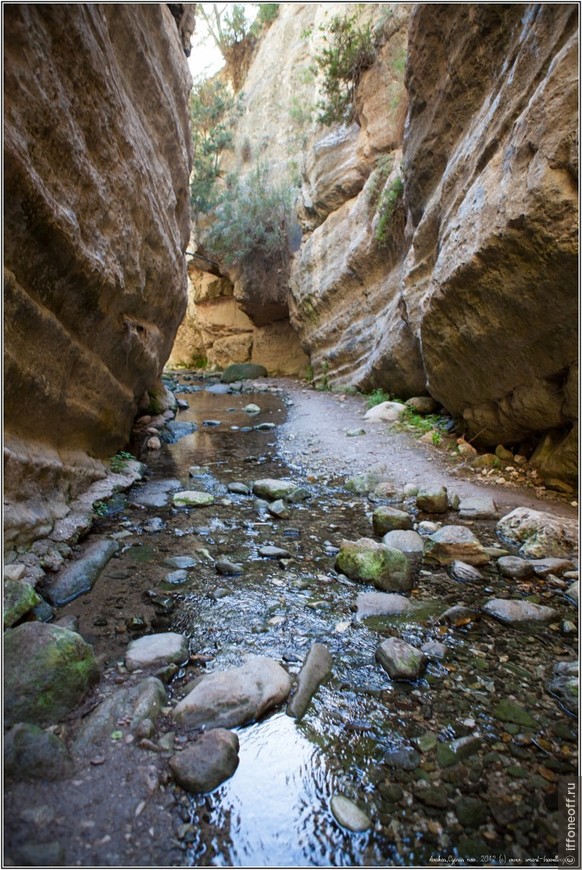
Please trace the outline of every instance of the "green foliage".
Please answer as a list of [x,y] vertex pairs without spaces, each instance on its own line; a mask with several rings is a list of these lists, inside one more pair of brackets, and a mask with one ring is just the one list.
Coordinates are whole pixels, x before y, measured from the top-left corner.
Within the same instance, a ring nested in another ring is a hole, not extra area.
[[291,188],[268,184],[264,169],[258,165],[253,172],[242,180],[232,177],[228,177],[226,187],[221,194],[214,212],[215,219],[205,240],[205,247],[228,265],[245,263],[253,255],[286,263],[289,255],[288,230],[291,222]]
[[421,415],[416,412],[409,406],[406,406],[401,416],[400,420],[406,428],[418,434],[424,434],[431,431],[431,438],[433,445],[438,446],[442,443],[443,433],[442,435],[443,418],[436,415]]
[[400,78],[404,78],[405,71],[406,67],[407,55],[406,49],[404,49],[394,57],[392,61],[392,69]]
[[245,6],[250,4],[235,4],[197,3],[196,8],[196,13],[204,22],[215,44],[226,59],[228,54],[228,50],[240,43],[246,38],[250,31],[251,24],[247,17]]
[[302,127],[310,123],[313,117],[313,109],[311,106],[307,106],[301,103],[297,96],[292,96],[289,111],[289,115],[292,121]]
[[194,85],[190,98],[190,112],[193,144],[194,148],[193,163],[190,186],[190,199],[193,212],[197,213],[210,211],[216,199],[215,181],[220,175],[220,154],[232,145],[232,126],[236,117],[240,112],[240,102],[234,98],[225,84],[216,79],[201,79]]
[[397,176],[380,194],[377,210],[378,216],[378,222],[375,233],[375,238],[381,246],[388,246],[396,239],[399,219],[403,217],[403,201],[404,183],[401,176]]
[[382,192],[386,184],[386,182],[393,168],[394,162],[394,157],[392,153],[381,155],[377,162],[371,177],[368,189],[369,200],[371,205],[377,206]]
[[381,388],[375,388],[366,398],[366,403],[369,409],[373,407],[384,402],[391,400],[391,396],[387,393]]
[[261,29],[265,27],[269,27],[278,16],[279,12],[279,3],[260,3],[257,17],[253,23],[250,31],[257,36]]
[[119,451],[116,455],[111,458],[110,463],[111,470],[116,473],[124,471],[127,461],[134,460],[136,459],[131,453],[124,451]]
[[328,28],[320,27],[325,45],[315,57],[315,63],[323,75],[322,91],[323,97],[319,104],[319,121],[327,126],[336,123],[350,123],[354,116],[354,104],[356,88],[364,71],[371,67],[375,59],[376,51],[374,36],[370,25],[359,26],[357,15],[344,18],[337,16],[333,17]]

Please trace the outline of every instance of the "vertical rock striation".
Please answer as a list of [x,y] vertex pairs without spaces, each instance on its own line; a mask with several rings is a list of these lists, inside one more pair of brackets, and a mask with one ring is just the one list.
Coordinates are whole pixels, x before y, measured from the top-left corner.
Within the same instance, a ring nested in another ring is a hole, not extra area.
[[189,234],[188,180],[190,156],[187,98],[191,81],[180,40],[191,26],[191,10],[181,32],[165,4],[14,4],[4,10],[5,345],[5,450],[6,542],[21,545],[49,531],[55,518],[66,513],[66,501],[104,473],[98,459],[112,454],[126,442],[137,405],[145,391],[155,389],[186,306],[186,267],[184,255]]

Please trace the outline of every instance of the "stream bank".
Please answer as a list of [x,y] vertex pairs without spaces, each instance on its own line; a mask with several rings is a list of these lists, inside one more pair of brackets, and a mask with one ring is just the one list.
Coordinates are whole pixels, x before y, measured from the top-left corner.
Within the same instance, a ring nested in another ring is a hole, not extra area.
[[[501,573],[497,557],[518,552],[496,533],[497,518],[520,506],[572,520],[576,510],[565,500],[539,500],[534,490],[498,483],[487,485],[445,453],[378,424],[362,426],[362,399],[312,391],[292,382],[267,380],[233,387],[186,373],[177,376],[176,395],[185,404],[178,421],[195,423],[196,431],[156,450],[143,450],[150,471],[146,482],[113,499],[79,551],[98,538],[114,539],[120,546],[91,591],[61,607],[57,613],[92,645],[101,665],[100,681],[82,705],[51,731],[69,748],[74,766],[53,782],[10,781],[7,789],[6,852],[14,864],[76,866],[330,866],[424,864],[435,855],[485,863],[483,855],[509,856],[517,863],[541,863],[556,850],[558,777],[576,770],[576,724],[563,689],[548,691],[555,663],[576,660],[577,607],[568,593],[577,572],[567,551],[565,564],[537,565],[534,557],[524,575]],[[300,721],[287,716],[281,703],[253,724],[237,726],[239,764],[233,776],[209,794],[192,795],[174,783],[168,761],[196,741],[197,734],[177,723],[172,712],[199,676],[236,669],[251,655],[276,661],[295,680],[312,645],[326,645],[333,667]],[[390,603],[398,612],[369,611],[376,588],[336,569],[343,539],[375,538],[371,516],[380,507],[403,510],[424,542],[447,524],[472,530],[487,554],[474,570],[416,559],[410,589]],[[129,643],[164,632],[187,638],[187,660],[130,671],[126,664]],[[429,651],[418,679],[393,680],[376,659],[378,647],[393,636]],[[556,611],[547,621],[507,624],[483,611],[487,601],[515,599]],[[357,833],[339,823],[329,807],[338,794],[365,812],[371,826]],[[492,497],[498,516],[464,521],[448,501]],[[253,492],[258,481],[284,478],[304,494],[279,504]],[[444,484],[449,496],[443,513],[419,509],[415,488],[438,492]],[[173,493],[186,490],[211,494],[213,502],[197,509],[173,505]],[[380,482],[347,487],[347,479],[374,471]],[[137,693],[116,705],[108,701],[120,691]],[[365,435],[346,435],[361,426]]]

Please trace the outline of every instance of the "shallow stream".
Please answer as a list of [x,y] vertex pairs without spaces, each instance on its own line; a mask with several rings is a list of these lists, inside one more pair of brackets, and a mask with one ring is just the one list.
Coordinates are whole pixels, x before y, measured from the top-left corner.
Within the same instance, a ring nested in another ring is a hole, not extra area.
[[[561,621],[523,632],[483,617],[455,626],[437,621],[442,611],[461,602],[477,611],[489,597],[534,597],[572,621],[577,612],[560,587],[539,579],[518,583],[500,577],[491,561],[481,582],[460,583],[443,570],[419,564],[411,598],[425,605],[414,617],[357,619],[355,602],[360,591],[372,591],[334,572],[335,555],[343,538],[373,537],[370,517],[376,503],[345,488],[345,478],[311,474],[308,462],[289,468],[277,453],[277,426],[286,419],[285,397],[280,391],[209,393],[210,382],[183,375],[176,395],[190,404],[177,419],[197,423],[197,431],[142,457],[151,471],[145,485],[168,479],[180,480],[180,488],[211,492],[216,500],[213,506],[193,509],[138,505],[142,484],[111,502],[108,516],[99,519],[95,532],[119,537],[122,547],[90,594],[71,603],[60,612],[80,617],[79,630],[109,667],[122,660],[128,641],[142,633],[172,629],[190,637],[191,663],[176,674],[168,688],[178,700],[196,675],[239,665],[249,653],[272,657],[296,675],[313,642],[325,643],[333,658],[333,673],[316,694],[300,722],[280,710],[253,725],[238,729],[241,762],[234,776],[211,794],[194,797],[176,789],[174,838],[180,840],[186,866],[291,866],[429,865],[451,857],[472,863],[502,864],[508,856],[520,863],[547,863],[542,857],[557,855],[557,778],[576,770],[575,720],[546,689],[554,661],[576,659],[576,634],[564,633]],[[435,639],[448,646],[448,659],[430,663],[423,679],[413,683],[391,681],[374,657],[379,642],[395,634],[418,646]],[[278,518],[254,495],[229,492],[228,483],[288,477],[307,490],[308,499],[289,506],[289,517]],[[332,796],[341,792],[367,813],[373,825],[366,833],[354,833],[340,826],[329,809]],[[191,556],[186,582],[168,582],[168,557]],[[522,723],[503,721],[493,712],[505,698],[527,713]],[[466,523],[486,546],[500,545],[492,522]],[[219,576],[215,562],[224,558],[243,567],[239,576]],[[457,759],[445,755],[453,740],[476,735]],[[404,505],[416,519],[460,523],[458,516],[417,516],[413,498]],[[265,559],[257,551],[268,544],[286,549],[290,555],[281,559]],[[251,416],[243,410],[253,402],[261,411]],[[275,423],[274,429],[256,430],[262,423]]]

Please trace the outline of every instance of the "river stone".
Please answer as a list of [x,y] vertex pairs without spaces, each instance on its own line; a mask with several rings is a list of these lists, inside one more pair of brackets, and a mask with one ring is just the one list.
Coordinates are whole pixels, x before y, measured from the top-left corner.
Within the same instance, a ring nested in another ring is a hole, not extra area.
[[287,714],[297,719],[303,716],[311,700],[317,689],[330,672],[332,667],[332,658],[327,647],[319,643],[314,643],[311,648],[305,660],[298,677],[296,690],[287,706]]
[[233,775],[239,765],[239,740],[236,734],[222,728],[216,728],[200,735],[196,740],[170,759],[169,764],[176,781],[182,788],[194,794],[211,792]]
[[276,501],[285,498],[293,494],[298,487],[293,481],[281,479],[263,479],[254,482],[253,487],[253,492],[257,497],[271,501]]
[[418,679],[426,664],[426,658],[422,652],[400,638],[392,637],[382,642],[376,649],[376,659],[382,666],[393,680],[414,680]]
[[197,565],[197,561],[194,557],[186,555],[179,555],[177,556],[169,556],[163,560],[163,565],[168,567],[182,570],[194,567]]
[[441,642],[433,640],[425,642],[421,648],[421,652],[430,660],[444,660],[448,655],[448,648]]
[[480,496],[481,497],[472,497],[461,499],[459,506],[459,515],[460,519],[476,520],[497,519],[499,515],[497,508],[492,498]]
[[237,576],[242,574],[243,570],[242,566],[227,559],[221,559],[216,561],[215,566],[217,573],[223,576]]
[[382,542],[387,546],[399,550],[410,557],[422,556],[424,549],[424,543],[422,538],[416,531],[408,530],[395,530],[387,532],[383,537]]
[[405,403],[406,406],[411,408],[415,412],[423,416],[433,414],[438,410],[438,403],[430,396],[416,396],[408,399]]
[[384,476],[378,472],[371,471],[362,473],[348,479],[345,485],[347,489],[357,494],[362,495],[366,494],[372,491],[384,480]]
[[149,482],[142,486],[132,488],[128,500],[130,505],[135,505],[154,508],[166,506],[169,501],[170,493],[178,489],[182,486],[181,481],[174,479],[163,479]]
[[283,519],[289,517],[289,509],[286,503],[282,499],[278,499],[268,504],[268,512],[272,515],[278,518]]
[[215,499],[213,495],[207,492],[195,491],[180,491],[173,495],[173,504],[178,507],[201,507],[214,504]]
[[468,529],[461,526],[447,525],[429,536],[425,545],[425,554],[442,565],[450,564],[456,560],[460,560],[471,565],[480,565],[485,564],[489,561],[489,557],[475,535]]
[[128,728],[130,732],[137,733],[142,723],[149,722],[154,726],[158,719],[162,709],[168,702],[167,692],[163,684],[158,678],[151,676],[143,679],[136,685],[120,688],[107,698],[84,719],[73,746],[75,756],[84,757],[104,742],[109,743],[112,733],[119,728],[119,721],[127,723],[124,727]]
[[221,382],[224,384],[230,384],[238,381],[267,377],[268,373],[267,369],[261,365],[250,363],[239,363],[229,365],[223,372],[221,376]]
[[378,588],[384,591],[408,591],[412,585],[410,562],[402,552],[367,538],[362,538],[355,542],[341,541],[340,550],[336,558],[335,569],[352,579],[365,582],[370,581]]
[[164,582],[171,585],[181,585],[185,584],[188,580],[188,571],[184,569],[179,569],[168,573],[165,575],[163,583]]
[[574,581],[568,588],[565,594],[577,604],[578,604],[579,600],[579,581]]
[[475,828],[486,823],[489,815],[489,811],[487,806],[484,802],[477,798],[469,796],[460,796],[455,803],[455,813],[460,824],[465,828]]
[[41,601],[41,597],[36,592],[33,586],[24,580],[17,580],[5,579],[3,589],[3,619],[4,627],[7,628],[15,624],[23,616],[38,605]]
[[493,711],[493,716],[504,723],[512,723],[523,727],[534,728],[537,724],[531,715],[519,705],[508,697],[499,702]]
[[250,495],[252,491],[250,486],[246,483],[240,482],[235,481],[228,484],[227,488],[229,492],[236,494],[245,495]]
[[461,604],[454,605],[442,613],[438,618],[437,623],[445,623],[457,627],[461,627],[477,621],[480,617],[479,611],[471,607]]
[[548,623],[559,617],[555,609],[521,600],[509,599],[490,599],[483,607],[483,612],[507,625],[518,625],[522,623],[539,622]]
[[478,752],[482,744],[480,738],[474,735],[469,735],[456,739],[449,743],[439,743],[437,746],[437,760],[440,767],[450,767]]
[[414,790],[415,797],[427,806],[433,807],[439,809],[445,809],[448,805],[448,797],[446,792],[443,788],[421,781]]
[[36,725],[28,723],[18,723],[6,732],[4,743],[4,771],[7,776],[19,780],[27,779],[48,780],[58,780],[72,776],[74,768],[72,759],[64,743],[54,734],[45,731]]
[[532,562],[515,556],[502,556],[497,561],[497,567],[501,575],[507,578],[517,580],[528,580],[534,576],[533,566]]
[[372,517],[373,528],[376,535],[381,537],[391,531],[396,530],[412,530],[412,520],[409,514],[405,512],[389,506],[380,506],[374,510]]
[[197,427],[195,423],[190,421],[182,421],[170,420],[165,424],[165,428],[163,433],[164,439],[167,443],[174,443],[196,431]]
[[421,764],[421,757],[417,751],[411,747],[404,746],[398,749],[388,751],[384,757],[385,762],[395,768],[403,770],[414,770]]
[[77,634],[66,629],[39,622],[27,622],[4,632],[4,714],[6,727],[23,720],[40,726],[54,724],[80,702],[86,692],[97,679],[99,672],[92,647]]
[[261,412],[261,408],[257,405],[253,403],[250,403],[243,408],[243,411],[247,414],[253,416],[258,414]]
[[337,822],[343,827],[353,832],[363,832],[369,829],[372,824],[368,816],[344,795],[338,794],[332,797],[330,807],[333,815]]
[[385,422],[390,423],[398,421],[402,415],[405,409],[405,405],[399,402],[385,401],[374,406],[365,413],[364,418],[367,422]]
[[448,502],[448,496],[446,487],[442,486],[443,487],[431,489],[422,489],[416,497],[416,505],[419,510],[428,513],[435,513],[439,514],[446,513],[449,507]]
[[497,533],[501,539],[520,547],[519,551],[522,556],[537,559],[548,557],[566,557],[577,548],[578,533],[576,520],[556,516],[529,508],[521,507],[504,516],[497,524]]
[[373,592],[363,592],[358,594],[357,601],[357,614],[360,618],[364,618],[374,616],[398,616],[412,614],[417,608],[410,600],[403,596],[395,593]]
[[485,579],[483,574],[475,567],[459,560],[456,560],[451,563],[450,569],[452,577],[461,582],[477,582],[482,581]]
[[560,576],[575,567],[575,563],[570,560],[555,558],[547,558],[536,560],[531,563],[535,575],[542,578],[546,578],[550,574]]
[[91,544],[80,557],[57,573],[53,578],[42,587],[44,595],[52,605],[59,607],[73,600],[82,594],[89,591],[94,585],[112,556],[119,550],[119,542],[106,538],[101,538]]
[[291,688],[291,679],[285,670],[274,660],[258,656],[252,656],[241,667],[223,671],[216,671],[203,676],[196,684],[190,693],[175,707],[173,715],[183,727],[193,728],[203,725],[208,729],[222,727],[227,728],[236,727],[257,719],[266,711],[284,701],[289,695]]
[[553,670],[553,676],[547,685],[547,689],[552,695],[556,696],[565,709],[575,716],[578,714],[579,698],[579,664],[577,660],[572,661],[563,661],[555,664]]
[[180,665],[187,661],[189,656],[188,640],[184,635],[173,632],[169,632],[151,635],[146,635],[131,641],[127,649],[125,657],[125,665],[129,671],[145,668],[160,667],[172,663]]
[[266,545],[258,549],[258,554],[265,558],[271,558],[275,559],[290,558],[292,553],[282,548],[276,546]]

